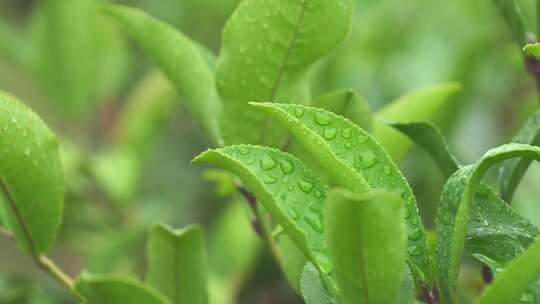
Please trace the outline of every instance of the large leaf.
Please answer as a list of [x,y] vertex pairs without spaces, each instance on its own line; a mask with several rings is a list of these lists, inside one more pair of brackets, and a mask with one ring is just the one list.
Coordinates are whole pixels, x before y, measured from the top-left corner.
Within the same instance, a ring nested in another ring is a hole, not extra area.
[[385,148],[395,161],[399,161],[409,149],[411,145],[411,141],[405,136],[396,130],[386,124],[386,122],[400,123],[429,121],[444,104],[455,94],[461,90],[461,85],[457,83],[443,83],[419,90],[403,96],[385,106],[376,113],[374,124],[374,136],[379,143]]
[[208,162],[230,171],[239,176],[243,182],[255,195],[257,199],[284,230],[295,244],[316,267],[326,273],[332,271],[324,239],[324,227],[323,208],[326,191],[326,187],[298,160],[292,156],[275,149],[248,145],[239,145],[216,150],[209,150],[196,157],[193,162]]
[[50,246],[54,239],[62,218],[64,181],[58,148],[58,141],[54,135],[37,115],[14,97],[0,91],[0,145],[2,149],[0,153],[0,183],[4,196],[5,208],[8,214],[9,227],[14,230],[18,245],[28,253],[35,255],[44,251]]
[[217,74],[217,84],[224,103],[224,110],[220,123],[226,143],[259,143],[276,144],[281,138],[273,128],[267,124],[263,114],[247,107],[248,101],[277,100],[284,102],[301,102],[306,103],[310,102],[306,73],[310,65],[334,49],[345,37],[350,27],[352,12],[351,0],[279,0],[273,1],[251,0],[241,2],[225,26],[223,36],[223,45],[218,59]]
[[496,278],[496,279],[485,291],[477,303],[482,304],[501,304],[521,302],[532,302],[531,295],[527,293],[527,288],[540,274],[540,245],[540,239],[537,239],[524,253],[508,264]]
[[[499,173],[499,180],[501,187],[501,195],[507,202],[511,201],[514,193],[518,185],[525,173],[531,162],[531,160],[526,158],[514,159],[506,161],[501,165]],[[513,143],[518,143],[536,145],[540,144],[540,110],[538,110],[532,114],[512,140]]]
[[522,144],[508,144],[489,150],[475,165],[462,168],[453,175],[446,184],[441,195],[440,206],[438,210],[436,223],[437,237],[436,252],[438,260],[438,273],[439,289],[442,303],[453,303],[461,256],[463,250],[473,203],[476,193],[488,193],[489,189],[483,190],[478,188],[486,171],[494,165],[507,159],[518,157],[525,157],[540,160],[540,148]]
[[88,304],[111,304],[126,303],[149,304],[173,304],[169,300],[157,291],[141,282],[128,277],[113,275],[92,274],[84,272],[77,278],[74,286],[74,290],[79,293],[87,300]]
[[423,225],[420,219],[415,199],[413,193],[404,177],[385,151],[372,137],[349,120],[324,110],[300,105],[285,104],[258,103],[254,105],[272,116],[290,130],[297,139],[318,163],[322,167],[332,176],[334,182],[351,190],[360,192],[369,190],[371,188],[380,188],[390,192],[399,192],[405,202],[405,216],[408,227],[409,236],[408,245],[409,261],[417,283],[431,281],[431,270]]
[[403,205],[397,196],[376,192],[360,195],[342,190],[335,190],[329,193],[327,206],[325,211],[326,216],[328,244],[340,294],[341,303],[396,303],[405,263],[406,229],[403,217]]
[[339,90],[321,95],[314,99],[312,105],[315,107],[324,109],[347,118],[361,128],[369,132],[372,128],[373,120],[371,108],[368,102],[354,91],[352,90]]
[[203,231],[200,226],[193,226],[180,230],[175,230],[163,225],[157,225],[150,229],[148,244],[148,271],[146,279],[148,283],[172,300],[173,303],[180,304],[184,303],[203,304],[208,303],[207,286],[207,276],[206,253],[204,247],[204,240]]
[[454,172],[458,170],[458,163],[454,156],[450,153],[448,145],[439,129],[433,124],[426,122],[421,122],[417,123],[395,123],[390,125],[406,135],[418,145],[422,147],[433,158],[440,168],[445,178],[449,178]]
[[198,45],[172,27],[149,16],[141,10],[117,5],[105,6],[104,11],[118,20],[143,49],[167,75],[180,94],[186,97],[186,107],[195,118],[199,122],[215,144],[222,145],[217,124],[216,118],[220,110],[221,104],[214,85],[214,74],[206,58],[207,53]]

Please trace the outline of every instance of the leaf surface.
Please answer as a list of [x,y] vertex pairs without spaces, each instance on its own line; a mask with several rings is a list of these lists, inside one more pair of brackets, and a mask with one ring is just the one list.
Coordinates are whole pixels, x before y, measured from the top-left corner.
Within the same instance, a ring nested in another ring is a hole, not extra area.
[[111,304],[126,303],[149,304],[173,304],[168,299],[152,288],[143,283],[129,277],[114,275],[91,274],[84,271],[77,279],[74,286],[74,290],[82,295],[86,299],[89,304]]
[[0,91],[0,144],[2,148],[0,154],[0,183],[4,197],[4,208],[7,214],[8,227],[14,230],[18,246],[29,254],[36,255],[48,249],[54,240],[62,218],[64,185],[64,181],[57,140],[55,136],[38,116],[14,97],[6,93]]
[[482,178],[486,171],[494,165],[510,158],[523,157],[540,160],[540,148],[523,144],[508,144],[489,150],[475,165],[462,168],[451,177],[445,186],[442,193],[436,221],[437,239],[436,250],[438,265],[438,279],[440,286],[440,295],[442,303],[453,303],[460,262],[472,209],[473,201],[478,190],[481,193],[489,193],[489,190],[483,189],[481,185]]
[[319,273],[317,269],[310,263],[306,263],[306,264],[302,273],[301,282],[301,289],[302,297],[304,298],[305,304],[331,304],[336,302],[326,289]]
[[181,230],[174,230],[169,227],[162,225],[156,225],[150,229],[147,251],[148,267],[146,281],[155,288],[170,299],[174,303],[179,304],[183,303],[204,304],[208,303],[207,286],[207,268],[206,253],[204,247],[204,234],[201,226],[190,226]]
[[409,231],[408,250],[409,261],[417,281],[431,281],[431,273],[426,240],[423,225],[420,219],[415,199],[413,193],[404,177],[385,151],[369,134],[358,127],[349,120],[324,110],[300,105],[288,104],[254,103],[253,105],[266,112],[290,130],[295,137],[326,172],[332,176],[334,183],[358,192],[367,191],[372,188],[379,188],[391,192],[398,192],[405,202],[405,216]]
[[201,47],[172,27],[155,19],[138,9],[117,5],[109,5],[104,8],[104,12],[118,20],[127,31],[164,72],[169,78],[179,93],[186,97],[186,107],[207,133],[216,145],[223,145],[217,125],[216,118],[221,108],[221,103],[214,85],[214,73],[207,59],[207,53],[202,51]]
[[217,66],[217,86],[224,103],[224,110],[220,124],[227,143],[232,144],[245,143],[274,145],[284,138],[266,122],[264,115],[246,106],[249,101],[271,100],[271,101],[308,103],[310,99],[306,74],[310,65],[329,53],[344,39],[349,30],[352,14],[352,4],[350,0],[277,0],[273,1],[252,0],[241,2],[225,26],[223,34],[223,43]]
[[326,186],[319,181],[300,161],[290,155],[275,149],[257,146],[240,145],[214,150],[208,150],[195,158],[194,162],[207,162],[223,168],[236,174],[242,181],[255,195],[257,199],[273,218],[284,230],[295,244],[314,265],[325,273],[329,272],[331,268],[324,239],[324,227],[323,208],[326,191]]
[[399,161],[409,149],[411,145],[411,141],[405,136],[391,127],[387,125],[387,122],[397,123],[420,122],[430,121],[439,109],[445,105],[451,97],[461,90],[461,84],[451,82],[434,85],[430,87],[418,90],[403,96],[385,106],[375,114],[374,127],[374,137],[385,148],[395,161]]
[[371,107],[367,101],[353,90],[339,90],[334,92],[326,93],[315,98],[312,105],[317,108],[321,108],[344,117],[348,119],[364,130],[369,132],[372,130],[373,118]]
[[403,216],[403,205],[397,196],[376,192],[361,195],[338,189],[329,193],[326,209],[326,216],[328,243],[342,303],[392,303],[396,302],[404,270],[407,234]]
[[496,278],[495,281],[486,288],[481,297],[477,302],[479,304],[500,304],[522,302],[532,302],[532,295],[527,292],[527,288],[540,274],[540,244],[540,239],[537,239],[533,244],[528,247],[526,251],[508,264]]
[[529,44],[525,46],[523,50],[524,50],[525,53],[538,59],[540,59],[540,43],[536,43],[534,44]]

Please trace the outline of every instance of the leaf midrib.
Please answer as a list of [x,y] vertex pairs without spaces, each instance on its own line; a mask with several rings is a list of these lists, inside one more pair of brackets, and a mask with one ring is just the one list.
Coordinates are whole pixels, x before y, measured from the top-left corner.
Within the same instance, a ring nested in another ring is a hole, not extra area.
[[[285,52],[284,56],[278,69],[278,73],[274,84],[271,90],[270,101],[274,101],[283,78],[288,61],[296,40],[302,24],[304,20],[308,0],[301,0],[301,5],[300,10],[295,24],[293,30],[290,40]],[[268,122],[269,118],[267,114],[265,114],[264,121],[263,119],[261,133],[259,141],[262,145],[266,136]]]

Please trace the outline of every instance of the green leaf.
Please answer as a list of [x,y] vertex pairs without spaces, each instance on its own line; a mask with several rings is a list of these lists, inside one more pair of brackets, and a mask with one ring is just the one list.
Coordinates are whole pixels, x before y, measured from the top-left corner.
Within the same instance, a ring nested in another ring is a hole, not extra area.
[[386,122],[400,123],[417,122],[422,122],[431,120],[437,111],[444,106],[451,97],[461,90],[461,85],[458,83],[451,82],[436,85],[407,94],[390,103],[377,112],[375,116],[374,127],[374,137],[385,148],[395,161],[399,161],[409,149],[411,145],[411,141],[405,136],[396,130],[386,124]]
[[213,225],[209,234],[210,238],[208,243],[210,279],[210,303],[214,304],[232,304],[236,303],[236,298],[244,281],[253,270],[262,245],[260,239],[253,230],[246,214],[246,208],[241,200],[235,200],[227,204],[227,205]]
[[477,302],[480,304],[498,304],[515,303],[521,300],[521,302],[532,302],[532,295],[527,294],[527,288],[540,274],[540,245],[540,239],[537,239],[525,252],[510,263],[497,277],[495,281],[486,288],[481,297]]
[[327,291],[323,281],[317,269],[310,263],[306,263],[306,264],[302,273],[301,282],[301,290],[302,296],[306,304],[331,304],[336,302],[328,291]]
[[342,116],[350,120],[364,130],[370,132],[372,129],[373,120],[371,108],[368,102],[354,91],[352,90],[340,90],[324,94],[315,98],[312,105],[317,108],[321,108]]
[[294,243],[287,234],[284,233],[274,237],[276,249],[280,258],[278,260],[281,268],[292,288],[300,295],[302,294],[301,289],[301,281],[304,268],[307,262],[307,258],[302,252]]
[[533,44],[527,44],[523,49],[524,52],[529,55],[535,57],[535,58],[540,60],[540,43],[535,43]]
[[82,295],[86,299],[89,304],[111,304],[126,303],[149,304],[173,304],[168,299],[152,288],[143,283],[129,277],[115,275],[97,274],[91,274],[84,271],[77,279],[74,286],[74,290]]
[[275,129],[268,125],[263,114],[247,107],[248,101],[277,100],[284,102],[310,102],[307,78],[307,73],[311,65],[334,49],[346,36],[349,30],[352,14],[352,5],[350,0],[282,0],[270,1],[257,0],[241,2],[225,26],[223,34],[223,45],[218,59],[217,74],[217,85],[224,104],[224,110],[220,123],[226,143],[278,144],[284,139]]
[[5,208],[7,212],[8,227],[14,230],[17,242],[20,248],[32,255],[36,255],[46,250],[54,240],[62,218],[64,185],[64,181],[58,147],[58,142],[55,136],[38,116],[14,97],[0,91],[0,144],[2,148],[0,154],[0,183],[4,196]]
[[148,270],[146,281],[174,302],[173,303],[180,304],[184,303],[203,304],[208,303],[207,286],[207,276],[206,253],[204,247],[204,232],[200,226],[191,226],[181,230],[175,230],[163,225],[156,225],[149,231],[148,252]]
[[443,190],[436,220],[437,240],[438,276],[441,303],[454,303],[454,297],[461,256],[464,247],[466,234],[473,202],[477,191],[484,192],[484,190],[478,188],[486,171],[494,165],[510,158],[525,157],[540,160],[540,148],[522,144],[508,144],[489,150],[475,165],[462,168],[451,177]]
[[196,157],[193,162],[208,162],[235,173],[254,194],[262,205],[270,214],[275,221],[279,224],[308,259],[320,270],[327,273],[332,269],[327,255],[324,237],[324,220],[322,211],[324,203],[326,188],[300,161],[290,155],[275,149],[248,145],[238,145],[215,150],[209,150]]
[[406,254],[406,241],[407,235],[403,215],[403,204],[397,197],[386,193],[376,192],[361,195],[342,190],[334,190],[328,194],[328,203],[325,209],[328,241],[330,252],[342,303],[392,303],[396,302],[402,278]]
[[[501,187],[501,196],[505,201],[510,202],[519,183],[523,177],[531,162],[531,160],[526,158],[514,159],[505,161],[501,166],[499,170],[499,180]],[[540,110],[533,113],[521,128],[512,140],[513,143],[518,143],[536,145],[540,145]]]
[[440,168],[445,178],[449,178],[454,172],[458,170],[458,163],[457,161],[450,151],[447,143],[439,129],[434,124],[427,122],[421,122],[417,123],[394,123],[389,125],[398,130],[407,136],[426,151],[435,161]]
[[218,145],[223,145],[217,125],[216,117],[220,111],[221,105],[214,83],[214,74],[207,62],[207,53],[203,53],[200,46],[172,27],[155,19],[138,9],[117,5],[109,5],[104,7],[104,12],[118,20],[127,31],[164,72],[169,78],[180,94],[186,97],[186,107],[214,142]]
[[516,43],[521,47],[527,43],[527,35],[525,27],[523,23],[523,18],[522,13],[520,9],[514,0],[494,0],[495,5],[496,5],[504,19]]
[[432,271],[430,269],[430,264],[424,230],[413,193],[404,177],[385,151],[370,135],[345,118],[336,115],[321,109],[291,104],[252,103],[253,105],[264,111],[276,119],[291,131],[296,138],[319,164],[323,168],[332,176],[334,183],[358,191],[366,191],[372,188],[380,188],[390,192],[399,192],[404,200],[406,210],[405,215],[410,235],[408,243],[409,253],[409,259],[416,281],[431,282]]

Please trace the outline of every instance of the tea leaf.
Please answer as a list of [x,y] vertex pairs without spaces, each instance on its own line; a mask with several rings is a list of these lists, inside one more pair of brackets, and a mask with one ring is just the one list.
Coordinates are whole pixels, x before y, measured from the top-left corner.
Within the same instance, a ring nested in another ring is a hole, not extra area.
[[301,281],[305,266],[308,261],[306,257],[298,247],[294,243],[287,234],[281,234],[274,237],[275,243],[275,247],[280,257],[279,262],[281,268],[291,286],[298,294],[302,295],[301,285]]
[[326,209],[326,216],[328,243],[342,303],[394,303],[397,299],[405,262],[406,241],[407,235],[403,215],[403,205],[398,197],[380,192],[361,195],[342,190],[334,190],[329,193]]
[[179,304],[184,303],[203,304],[208,303],[207,286],[207,276],[206,253],[204,247],[204,234],[201,226],[191,226],[181,230],[175,230],[163,225],[158,225],[151,228],[149,234],[147,259],[148,257],[148,271],[146,279],[147,282],[166,296],[174,303]]
[[533,44],[527,44],[523,49],[523,50],[525,53],[538,59],[540,59],[540,43],[537,43]]
[[368,131],[368,132],[372,130],[373,118],[371,107],[368,102],[354,91],[352,90],[339,90],[321,95],[314,99],[313,106],[317,108],[321,108],[342,116],[350,120],[364,130]]
[[223,33],[223,45],[218,59],[217,72],[217,86],[224,103],[224,110],[220,123],[224,137],[229,144],[246,143],[276,145],[285,138],[268,125],[263,114],[245,106],[249,101],[264,100],[308,103],[311,99],[309,95],[307,73],[311,65],[334,49],[345,37],[349,30],[352,14],[352,5],[350,0],[283,0],[269,1],[256,0],[241,2],[225,26]]
[[149,304],[173,304],[168,299],[152,288],[143,283],[129,277],[115,275],[97,274],[91,274],[84,271],[77,279],[74,286],[74,290],[79,293],[91,304],[95,303],[108,304],[126,303]]
[[528,299],[527,288],[540,274],[540,259],[537,258],[540,256],[540,239],[537,239],[533,244],[529,246],[525,252],[507,265],[504,269],[496,278],[494,282],[487,287],[477,303],[482,304],[496,304],[515,303],[519,301],[524,302]]
[[407,94],[390,103],[377,112],[375,116],[374,129],[373,133],[376,140],[385,148],[395,161],[400,160],[405,154],[411,146],[411,141],[405,136],[396,130],[386,124],[386,122],[398,123],[419,122],[423,122],[431,120],[437,111],[446,104],[451,97],[461,90],[461,85],[458,83],[451,82],[436,85]]
[[425,150],[433,158],[440,168],[445,178],[449,178],[454,172],[458,170],[458,162],[449,150],[448,145],[441,132],[434,124],[426,122],[421,122],[419,123],[392,123],[389,125],[398,130],[409,137],[414,142]]
[[305,304],[331,304],[336,302],[326,289],[319,273],[317,269],[310,263],[306,263],[306,264],[302,273],[301,282],[301,289],[302,297],[304,298]]
[[8,227],[14,230],[17,242],[20,248],[34,256],[45,251],[54,240],[62,218],[64,185],[64,181],[58,148],[58,142],[55,136],[38,116],[14,97],[0,91],[0,145],[2,149],[0,153],[0,183],[4,196],[5,209],[7,214]]
[[[504,161],[499,170],[499,180],[501,187],[501,195],[504,200],[510,202],[519,183],[523,177],[531,162],[531,160],[526,158],[514,159]],[[521,128],[512,140],[513,143],[518,143],[536,145],[540,145],[540,110],[533,113]]]
[[326,191],[326,187],[298,160],[290,155],[274,149],[256,146],[244,145],[238,145],[215,150],[209,150],[196,157],[193,162],[208,162],[230,171],[238,175],[246,186],[254,193],[258,200],[270,214],[275,221],[279,224],[308,259],[320,270],[327,273],[332,269],[327,256],[324,235],[323,207]]
[[220,110],[221,104],[214,86],[214,74],[207,62],[207,54],[201,51],[201,47],[179,32],[172,27],[155,19],[138,9],[117,5],[109,5],[104,7],[104,12],[118,20],[127,31],[164,72],[169,78],[180,94],[186,97],[186,107],[211,138],[216,145],[223,145],[217,125],[216,118]]
[[423,225],[420,219],[415,199],[413,193],[404,177],[385,151],[370,135],[346,119],[321,109],[291,104],[252,103],[257,107],[264,111],[288,128],[295,137],[318,163],[322,167],[332,176],[334,183],[347,187],[351,190],[366,191],[372,188],[379,188],[391,192],[399,191],[405,203],[405,215],[410,235],[408,243],[409,252],[409,259],[416,281],[431,282],[432,275]]
[[477,191],[484,192],[480,186],[483,175],[490,167],[507,159],[519,157],[525,157],[540,160],[540,148],[522,144],[508,144],[489,150],[475,165],[462,168],[451,177],[445,186],[441,195],[441,199],[436,221],[437,239],[438,272],[440,288],[441,303],[453,303],[461,256],[465,242],[466,233],[474,198]]

